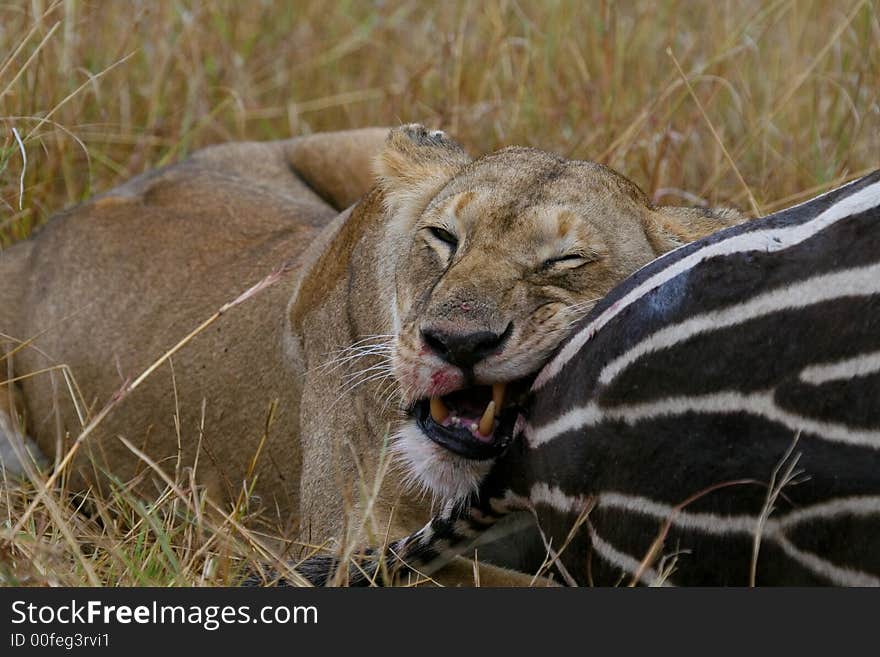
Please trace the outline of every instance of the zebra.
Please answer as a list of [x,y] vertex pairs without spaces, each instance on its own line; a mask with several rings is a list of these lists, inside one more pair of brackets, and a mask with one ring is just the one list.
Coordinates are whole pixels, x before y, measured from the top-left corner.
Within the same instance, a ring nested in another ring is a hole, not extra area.
[[[619,284],[584,318],[534,379],[522,432],[465,503],[449,503],[418,532],[364,555],[364,561],[345,572],[350,584],[380,583],[392,575],[426,576],[456,555],[470,552],[513,516],[534,518],[540,531],[544,558],[537,571],[569,585],[880,585],[880,170],[804,203],[719,232],[660,257]],[[332,557],[312,557],[299,568],[312,582],[323,583],[338,569]]]

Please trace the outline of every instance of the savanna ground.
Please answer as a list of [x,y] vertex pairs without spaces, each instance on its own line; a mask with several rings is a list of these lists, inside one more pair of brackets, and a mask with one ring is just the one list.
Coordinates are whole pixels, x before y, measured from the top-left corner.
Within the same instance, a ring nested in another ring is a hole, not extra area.
[[[604,162],[632,178],[657,201],[682,204],[726,204],[764,215],[880,167],[880,3],[873,1],[619,2],[533,1],[428,2],[300,0],[292,3],[20,1],[0,3],[0,248],[26,237],[53,213],[145,170],[181,159],[200,146],[233,140],[274,139],[325,130],[416,121],[448,130],[475,154],[514,144],[538,146],[570,157]],[[28,483],[0,482],[0,584],[213,585],[235,583],[245,564],[268,559],[243,506],[209,514],[211,502],[183,476],[169,479],[159,500],[139,500],[122,481],[111,490],[76,498],[65,491],[62,471],[39,499],[33,492],[47,483],[43,475]]]

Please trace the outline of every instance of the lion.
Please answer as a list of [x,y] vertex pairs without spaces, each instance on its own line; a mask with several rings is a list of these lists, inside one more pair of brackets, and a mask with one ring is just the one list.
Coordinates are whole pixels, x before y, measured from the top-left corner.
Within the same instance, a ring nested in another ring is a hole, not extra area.
[[[0,254],[0,333],[6,339],[3,385],[0,390],[0,440],[5,446],[16,435],[58,464],[86,421],[132,379],[224,304],[285,262],[279,279],[199,333],[101,421],[71,462],[70,487],[101,486],[100,470],[150,489],[143,463],[132,444],[165,469],[197,468],[197,479],[215,498],[235,502],[246,488],[248,502],[296,539],[311,544],[407,534],[426,523],[433,501],[447,503],[467,496],[513,437],[530,380],[576,321],[623,277],[670,249],[742,220],[736,211],[655,206],[635,184],[606,166],[515,146],[473,159],[446,133],[412,125],[312,135],[278,142],[226,144],[203,149],[181,163],[145,174],[58,215],[31,237]],[[520,582],[501,567],[485,566],[482,582]],[[4,450],[6,470],[16,469],[12,452]]]

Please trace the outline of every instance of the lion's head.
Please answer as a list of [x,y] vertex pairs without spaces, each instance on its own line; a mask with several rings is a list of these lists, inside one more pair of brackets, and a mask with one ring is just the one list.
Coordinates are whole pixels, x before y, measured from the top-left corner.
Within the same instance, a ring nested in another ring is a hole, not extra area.
[[383,275],[393,279],[394,371],[406,416],[395,443],[414,481],[441,498],[460,498],[471,491],[514,435],[519,401],[533,377],[572,325],[620,280],[661,253],[737,221],[737,212],[655,207],[636,185],[603,165],[571,160],[532,148],[509,148],[473,160],[444,133],[410,125],[392,131],[376,165],[390,219],[387,226],[388,261],[379,265]]

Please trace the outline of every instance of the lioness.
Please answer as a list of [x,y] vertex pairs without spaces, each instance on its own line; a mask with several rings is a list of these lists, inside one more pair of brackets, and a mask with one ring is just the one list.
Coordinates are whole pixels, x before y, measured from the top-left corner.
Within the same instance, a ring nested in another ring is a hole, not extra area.
[[[303,540],[354,539],[346,520],[370,507],[373,530],[392,536],[407,534],[427,521],[430,506],[423,492],[448,501],[470,492],[514,433],[519,398],[529,381],[575,321],[619,280],[663,252],[740,220],[733,211],[655,207],[636,185],[606,167],[527,148],[509,148],[473,160],[444,133],[412,124],[391,131],[376,129],[326,134],[280,142],[232,144],[205,149],[180,164],[146,174],[58,216],[32,238],[0,254],[0,331],[13,348],[19,340],[36,339],[3,364],[10,378],[67,363],[76,382],[77,404],[57,371],[19,379],[20,392],[0,389],[0,431],[13,432],[18,413],[43,452],[58,459],[76,436],[87,413],[102,407],[126,379],[137,374],[219,307],[283,262],[292,264],[282,280],[231,311],[187,345],[106,418],[74,460],[73,485],[101,484],[94,474],[104,467],[123,481],[137,477],[144,464],[116,437],[122,434],[164,467],[193,466],[199,452],[197,477],[216,495],[235,501],[247,480],[252,500]],[[372,487],[382,466],[387,436],[402,467],[387,472],[373,495]],[[370,188],[374,155],[377,183],[353,207],[343,210]]]

